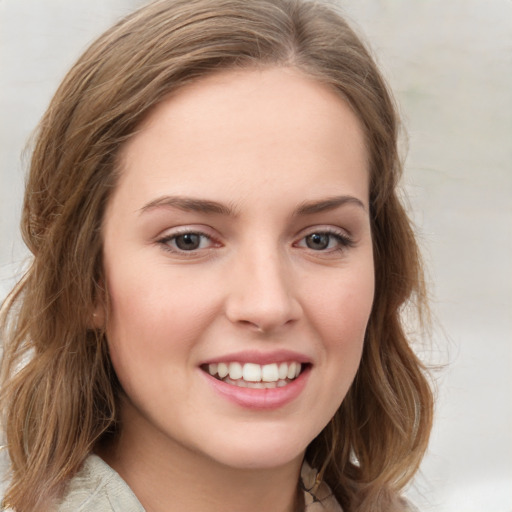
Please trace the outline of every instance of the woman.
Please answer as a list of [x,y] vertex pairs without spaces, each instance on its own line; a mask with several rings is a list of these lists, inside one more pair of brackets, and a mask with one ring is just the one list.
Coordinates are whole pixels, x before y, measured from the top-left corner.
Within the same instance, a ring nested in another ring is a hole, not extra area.
[[4,345],[2,403],[12,476],[4,503],[18,512],[37,510],[279,510],[407,511],[399,493],[418,468],[431,428],[432,396],[420,363],[409,346],[400,317],[400,310],[412,299],[424,311],[421,269],[415,238],[396,191],[400,168],[397,152],[397,120],[392,100],[369,53],[339,15],[320,4],[290,0],[161,0],[144,7],[109,30],[89,48],[65,78],[41,123],[27,185],[22,225],[25,240],[34,256],[30,269],[4,305],[2,321]]

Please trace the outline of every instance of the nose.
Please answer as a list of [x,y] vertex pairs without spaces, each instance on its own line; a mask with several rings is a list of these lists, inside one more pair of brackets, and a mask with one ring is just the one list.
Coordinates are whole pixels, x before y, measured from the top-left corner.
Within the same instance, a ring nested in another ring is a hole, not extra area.
[[294,323],[301,317],[302,308],[297,296],[293,271],[285,258],[280,256],[276,251],[252,250],[249,254],[239,255],[230,272],[230,281],[229,294],[226,300],[226,315],[231,322],[238,325],[246,326],[255,332],[272,333]]

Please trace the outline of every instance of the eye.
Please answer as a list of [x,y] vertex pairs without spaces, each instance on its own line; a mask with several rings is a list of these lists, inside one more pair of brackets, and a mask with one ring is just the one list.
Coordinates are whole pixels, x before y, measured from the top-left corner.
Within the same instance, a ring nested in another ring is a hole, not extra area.
[[165,249],[171,252],[191,252],[212,247],[214,244],[213,240],[207,235],[203,233],[190,231],[190,232],[177,233],[166,236],[157,241],[158,243],[163,245]]
[[304,247],[316,251],[324,251],[326,252],[334,250],[342,250],[345,248],[353,246],[353,242],[347,235],[332,231],[317,231],[307,235],[296,244],[299,247]]
[[305,242],[307,247],[314,250],[324,250],[328,248],[332,240],[331,235],[326,233],[314,233],[305,237]]

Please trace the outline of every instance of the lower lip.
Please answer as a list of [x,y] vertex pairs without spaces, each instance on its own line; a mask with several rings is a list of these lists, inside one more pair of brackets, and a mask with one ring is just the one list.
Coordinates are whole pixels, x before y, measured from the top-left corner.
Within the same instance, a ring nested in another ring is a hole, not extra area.
[[234,385],[228,384],[216,378],[201,370],[202,374],[206,377],[208,383],[220,396],[237,405],[248,409],[259,410],[265,410],[276,409],[284,406],[296,399],[301,393],[305,386],[311,370],[308,366],[298,377],[285,386],[278,388],[271,388],[259,389],[239,387]]

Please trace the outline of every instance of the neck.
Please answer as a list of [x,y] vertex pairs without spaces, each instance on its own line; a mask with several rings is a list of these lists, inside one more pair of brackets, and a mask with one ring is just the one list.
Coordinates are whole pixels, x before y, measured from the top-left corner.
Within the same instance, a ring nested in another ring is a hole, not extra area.
[[135,494],[147,512],[170,512],[186,510],[190,512],[224,512],[228,510],[244,510],[244,512],[295,512],[303,508],[302,493],[298,490],[298,485],[302,456],[283,466],[262,469],[233,468],[187,448],[157,431],[148,436],[140,436],[141,428],[130,417],[130,421],[123,422],[126,426],[115,442],[99,452],[105,461],[118,472]]

